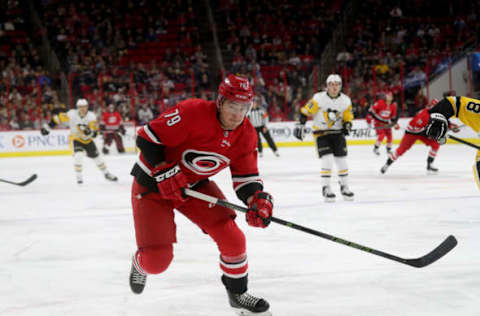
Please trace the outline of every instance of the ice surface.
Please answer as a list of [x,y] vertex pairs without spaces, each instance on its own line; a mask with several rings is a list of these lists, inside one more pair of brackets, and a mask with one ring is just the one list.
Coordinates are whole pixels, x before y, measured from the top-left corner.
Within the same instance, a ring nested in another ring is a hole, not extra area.
[[[480,191],[476,188],[472,173],[475,151],[463,145],[445,145],[440,150],[435,163],[440,170],[439,175],[426,175],[427,146],[416,145],[382,175],[378,172],[386,159],[384,146],[380,157],[374,156],[371,146],[349,146],[350,186],[355,195],[355,201],[347,202],[337,198],[337,203],[324,203],[321,195],[320,164],[313,147],[281,148],[279,159],[267,147],[259,164],[266,188],[275,198],[274,216],[406,258],[418,257],[428,253],[450,234],[457,236],[459,245],[442,259],[428,267],[417,269],[276,224],[263,230],[247,226],[241,213],[236,221],[247,235],[251,293],[268,299],[274,315],[377,316],[431,315],[438,316],[480,316]],[[233,315],[220,279],[217,248],[211,240],[180,214],[176,217],[178,233],[174,260],[166,273],[149,277],[144,294],[131,294],[128,284],[131,254],[136,250],[130,203],[130,169],[136,158],[132,155],[106,157],[107,167],[120,178],[118,183],[107,182],[89,158],[84,163],[84,184],[80,186],[75,183],[73,159],[69,156],[0,159],[1,178],[20,182],[35,172],[40,178],[24,188],[0,182],[0,315],[31,316],[55,315],[84,316],[138,315],[199,316]],[[242,204],[233,193],[229,172],[223,172],[214,178],[231,202]],[[340,190],[334,177],[332,185],[338,198]]]

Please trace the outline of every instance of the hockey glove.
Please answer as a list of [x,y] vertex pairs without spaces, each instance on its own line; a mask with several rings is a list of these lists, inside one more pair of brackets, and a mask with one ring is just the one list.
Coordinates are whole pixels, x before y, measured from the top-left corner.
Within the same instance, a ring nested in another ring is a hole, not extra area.
[[47,128],[43,127],[42,127],[40,131],[41,133],[41,135],[45,136],[49,135],[50,132]]
[[449,123],[445,116],[439,113],[434,113],[430,114],[430,119],[428,125],[427,123],[426,131],[426,135],[431,138],[436,140],[440,143],[442,139],[444,139],[447,132]]
[[297,123],[295,126],[293,133],[294,136],[298,139],[302,141],[304,141],[303,140],[305,136],[306,131],[305,126],[304,124]]
[[455,133],[456,133],[460,132],[460,128],[457,124],[453,123],[450,123],[449,125],[449,129]]
[[187,187],[187,181],[186,177],[177,164],[172,163],[159,169],[154,169],[152,172],[152,176],[157,183],[157,187],[161,196],[165,199],[174,200],[178,202],[184,202],[186,199],[182,192],[183,188]]
[[346,136],[348,136],[350,134],[352,127],[352,123],[350,122],[344,122],[343,124],[342,133]]
[[270,223],[272,215],[273,207],[273,200],[272,196],[268,193],[261,191],[257,191],[254,195],[248,206],[248,210],[246,214],[246,220],[250,226],[266,228]]

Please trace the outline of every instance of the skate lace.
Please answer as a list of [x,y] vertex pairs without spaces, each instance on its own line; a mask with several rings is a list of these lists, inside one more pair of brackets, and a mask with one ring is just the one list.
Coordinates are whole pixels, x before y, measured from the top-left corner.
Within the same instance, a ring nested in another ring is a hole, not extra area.
[[132,275],[132,283],[137,284],[144,285],[146,281],[146,276],[142,274],[135,270]]
[[246,293],[242,294],[236,294],[235,296],[239,304],[243,305],[244,306],[255,307],[255,306],[260,300],[261,299]]

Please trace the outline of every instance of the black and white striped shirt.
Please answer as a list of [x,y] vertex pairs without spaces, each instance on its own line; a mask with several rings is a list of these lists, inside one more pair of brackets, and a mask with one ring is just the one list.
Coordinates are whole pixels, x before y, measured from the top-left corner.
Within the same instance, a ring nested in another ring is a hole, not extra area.
[[248,114],[247,115],[247,116],[254,127],[261,127],[266,125],[268,121],[268,118],[267,113],[265,109],[261,107],[255,108],[257,109],[252,108]]

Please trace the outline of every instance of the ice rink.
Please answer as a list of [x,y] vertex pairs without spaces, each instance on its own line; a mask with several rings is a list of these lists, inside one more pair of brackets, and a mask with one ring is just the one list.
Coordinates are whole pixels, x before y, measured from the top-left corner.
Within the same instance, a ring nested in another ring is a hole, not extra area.
[[[475,150],[462,145],[446,145],[441,148],[435,162],[440,171],[438,175],[426,175],[427,146],[416,145],[382,175],[378,172],[386,159],[385,146],[380,157],[374,156],[371,146],[349,146],[350,184],[356,201],[348,202],[338,199],[339,189],[335,179],[333,187],[337,197],[337,203],[324,203],[321,195],[320,164],[312,147],[280,148],[281,157],[276,158],[267,147],[259,164],[265,187],[275,198],[274,216],[402,257],[411,258],[425,255],[452,233],[458,240],[458,246],[440,260],[425,268],[417,269],[273,223],[265,230],[247,227],[242,213],[236,220],[247,236],[249,261],[250,293],[267,298],[274,316],[426,316],[480,316],[480,192],[475,185],[472,172]],[[76,185],[71,156],[0,159],[1,178],[20,182],[35,172],[39,175],[36,181],[24,188],[0,182],[0,315],[31,316],[112,316],[116,315],[163,316],[201,316],[234,315],[228,304],[218,264],[218,252],[213,242],[179,213],[176,218],[178,234],[174,260],[166,273],[149,277],[143,295],[135,295],[130,292],[128,280],[132,254],[136,249],[130,203],[130,170],[137,156],[106,156],[107,167],[120,178],[118,183],[107,182],[91,160],[84,161],[84,185]],[[240,204],[233,192],[229,172],[223,172],[214,178],[231,201]]]

